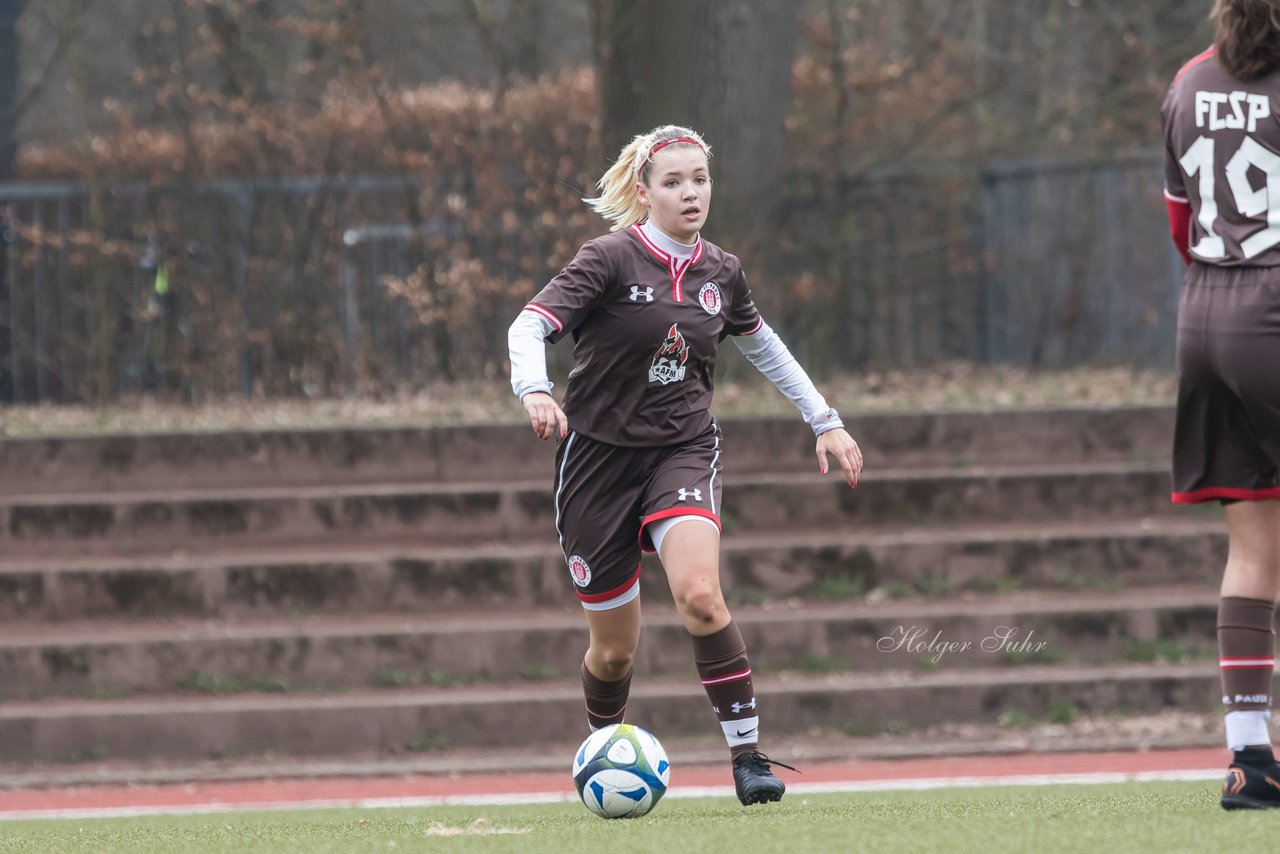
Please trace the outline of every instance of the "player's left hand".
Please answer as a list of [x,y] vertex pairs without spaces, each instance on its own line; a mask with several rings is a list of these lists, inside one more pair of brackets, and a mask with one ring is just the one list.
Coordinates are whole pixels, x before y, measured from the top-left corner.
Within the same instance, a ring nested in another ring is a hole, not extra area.
[[842,469],[846,480],[851,488],[857,487],[863,468],[863,458],[859,446],[843,428],[837,428],[823,433],[817,438],[816,451],[819,461],[820,471],[824,476],[828,470],[828,455],[834,456]]

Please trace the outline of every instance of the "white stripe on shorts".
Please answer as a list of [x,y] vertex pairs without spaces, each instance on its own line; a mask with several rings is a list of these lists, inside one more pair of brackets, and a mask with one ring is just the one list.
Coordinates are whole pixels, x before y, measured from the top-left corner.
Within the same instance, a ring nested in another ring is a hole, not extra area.
[[640,590],[640,581],[638,577],[628,590],[611,599],[599,602],[581,602],[583,609],[594,611],[604,611],[614,609],[626,604],[638,597]]
[[672,527],[681,522],[694,520],[706,523],[715,529],[718,535],[720,530],[715,521],[705,516],[689,514],[665,518],[649,524],[647,528],[656,553],[661,557],[661,548],[663,540]]

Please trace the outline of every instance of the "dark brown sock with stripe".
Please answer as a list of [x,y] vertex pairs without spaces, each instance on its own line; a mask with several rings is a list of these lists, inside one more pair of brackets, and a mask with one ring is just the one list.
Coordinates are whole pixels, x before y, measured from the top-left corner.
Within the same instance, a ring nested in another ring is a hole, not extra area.
[[600,679],[589,671],[584,660],[581,670],[588,721],[593,730],[623,722],[633,670],[629,670],[623,678],[615,682],[608,682]]
[[758,749],[759,719],[745,644],[737,625],[731,623],[711,636],[692,636],[695,662],[704,688],[719,719],[733,758]]
[[1273,627],[1275,605],[1270,601],[1241,597],[1222,597],[1219,606],[1217,628],[1224,707],[1227,713],[1245,711],[1266,711],[1270,708],[1275,638]]

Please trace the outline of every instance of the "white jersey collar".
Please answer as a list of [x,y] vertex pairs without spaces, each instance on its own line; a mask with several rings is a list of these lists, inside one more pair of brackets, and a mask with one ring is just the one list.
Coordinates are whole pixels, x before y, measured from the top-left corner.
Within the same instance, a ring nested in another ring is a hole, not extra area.
[[662,231],[650,221],[646,220],[638,226],[650,241],[662,251],[675,258],[682,261],[687,260],[693,256],[698,248],[700,237],[691,244],[682,244]]

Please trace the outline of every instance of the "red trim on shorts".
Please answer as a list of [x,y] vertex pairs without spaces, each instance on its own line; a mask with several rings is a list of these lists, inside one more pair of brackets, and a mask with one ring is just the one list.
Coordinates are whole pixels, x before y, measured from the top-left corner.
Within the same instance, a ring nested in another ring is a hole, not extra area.
[[1211,46],[1187,62],[1175,75],[1174,82],[1176,82],[1190,70],[1197,65],[1216,55],[1216,46]]
[[714,522],[718,530],[722,531],[721,521],[717,516],[709,511],[694,507],[676,507],[654,513],[642,520],[639,536],[641,551],[648,553],[655,553],[655,549],[647,545],[644,536],[644,530],[651,523],[669,518],[681,516],[697,516],[710,519]]
[[1188,492],[1172,492],[1171,501],[1176,504],[1191,504],[1223,498],[1246,501],[1251,500],[1257,500],[1280,499],[1280,487],[1253,490],[1221,487],[1210,487]]
[[563,332],[563,324],[556,316],[546,309],[533,303],[528,303],[524,308],[524,310],[533,312],[549,321],[555,328],[557,332]]
[[581,601],[595,603],[607,601],[618,597],[627,592],[638,580],[641,570],[641,566],[639,564],[628,580],[619,586],[607,592],[595,594],[586,594],[579,591],[577,594]]

